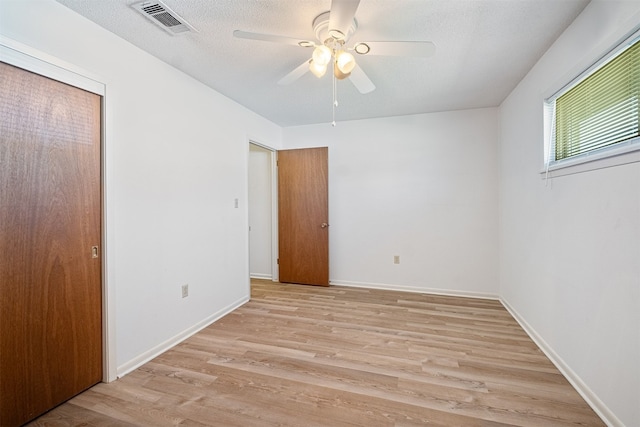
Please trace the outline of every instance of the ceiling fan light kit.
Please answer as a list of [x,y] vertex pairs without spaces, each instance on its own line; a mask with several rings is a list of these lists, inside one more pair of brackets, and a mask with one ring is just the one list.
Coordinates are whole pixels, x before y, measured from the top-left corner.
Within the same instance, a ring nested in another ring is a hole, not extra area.
[[333,74],[333,113],[334,119],[332,123],[335,127],[336,87],[336,80],[348,79],[354,71],[353,77],[349,79],[360,93],[365,94],[374,90],[375,86],[361,68],[357,64],[354,57],[349,51],[354,51],[360,55],[429,57],[435,53],[435,46],[432,42],[424,41],[373,41],[356,43],[353,47],[345,46],[358,27],[355,16],[360,0],[331,0],[331,10],[318,15],[313,21],[312,25],[317,41],[302,40],[281,36],[246,32],[238,30],[234,31],[234,37],[294,45],[305,48],[314,47],[312,56],[281,79],[278,84],[283,85],[290,84],[309,71],[318,78],[322,78],[326,73],[328,67],[332,62]]
[[353,55],[343,49],[343,41],[332,38],[328,38],[323,45],[316,46],[313,52],[311,61],[309,63],[309,69],[315,76],[319,78],[323,77],[326,71],[328,65],[333,59],[335,77],[339,79],[344,79],[349,75],[356,65]]

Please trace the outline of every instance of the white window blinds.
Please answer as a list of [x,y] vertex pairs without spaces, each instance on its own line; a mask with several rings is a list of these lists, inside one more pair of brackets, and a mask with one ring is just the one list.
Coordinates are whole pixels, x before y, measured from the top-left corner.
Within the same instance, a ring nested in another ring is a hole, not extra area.
[[640,41],[636,42],[578,84],[555,100],[555,160],[561,160],[612,145],[639,136],[640,110]]

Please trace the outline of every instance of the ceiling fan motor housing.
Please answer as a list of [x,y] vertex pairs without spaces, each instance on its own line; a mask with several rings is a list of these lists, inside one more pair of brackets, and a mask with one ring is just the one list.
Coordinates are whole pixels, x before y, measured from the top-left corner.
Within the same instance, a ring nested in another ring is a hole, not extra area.
[[[329,26],[330,18],[330,12],[328,11],[319,15],[314,19],[313,24],[313,29],[316,36],[317,40],[324,44],[330,39],[337,40],[338,38],[331,35]],[[354,17],[353,20],[347,32],[342,39],[345,43],[353,35],[357,28],[357,21]]]

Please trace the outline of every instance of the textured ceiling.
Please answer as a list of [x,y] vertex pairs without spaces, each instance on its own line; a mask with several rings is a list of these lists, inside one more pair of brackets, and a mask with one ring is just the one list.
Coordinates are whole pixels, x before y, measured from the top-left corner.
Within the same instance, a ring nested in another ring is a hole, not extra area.
[[[414,40],[435,42],[437,48],[435,56],[422,58],[356,56],[356,60],[376,86],[376,91],[361,95],[348,80],[338,81],[337,121],[498,106],[554,41],[584,8],[589,0],[361,0],[356,15],[359,27],[349,42]],[[311,56],[311,50],[289,45],[234,38],[233,31],[238,30],[315,40],[312,24],[313,18],[331,8],[331,0],[162,0],[166,4],[199,31],[175,36],[166,33],[129,6],[137,0],[56,0],[103,27],[283,127],[332,121],[332,80],[328,73],[321,80],[308,73],[287,87],[278,85],[280,79]]]

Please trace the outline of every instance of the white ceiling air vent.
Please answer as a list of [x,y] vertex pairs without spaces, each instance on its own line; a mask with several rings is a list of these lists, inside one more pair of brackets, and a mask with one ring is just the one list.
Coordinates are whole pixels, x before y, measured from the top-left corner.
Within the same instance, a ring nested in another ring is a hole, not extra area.
[[143,1],[143,2],[132,4],[131,6],[157,25],[172,35],[180,34],[196,30],[181,17],[160,1]]

